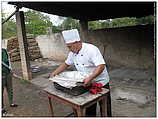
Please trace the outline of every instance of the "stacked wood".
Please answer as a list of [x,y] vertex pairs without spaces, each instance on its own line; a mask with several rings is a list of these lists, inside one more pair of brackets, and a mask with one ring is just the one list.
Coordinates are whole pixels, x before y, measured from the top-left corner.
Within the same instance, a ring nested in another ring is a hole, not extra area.
[[[21,60],[20,55],[19,45],[18,40],[17,38],[10,38],[9,40],[8,38],[7,49],[10,56],[10,59],[12,62]],[[33,35],[27,35],[28,48],[29,52],[30,60],[34,60],[42,57],[38,44],[35,39]]]

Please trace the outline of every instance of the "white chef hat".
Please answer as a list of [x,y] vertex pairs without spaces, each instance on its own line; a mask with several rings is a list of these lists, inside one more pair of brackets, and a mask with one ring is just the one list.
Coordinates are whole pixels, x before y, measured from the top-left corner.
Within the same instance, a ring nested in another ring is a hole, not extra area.
[[73,29],[71,30],[67,30],[62,32],[62,34],[66,43],[72,43],[76,41],[80,41],[80,38],[79,33],[77,29]]

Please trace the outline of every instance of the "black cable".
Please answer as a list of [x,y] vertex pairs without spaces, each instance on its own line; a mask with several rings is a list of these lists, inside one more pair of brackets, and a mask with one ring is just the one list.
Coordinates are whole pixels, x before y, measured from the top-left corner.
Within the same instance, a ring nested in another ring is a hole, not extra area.
[[15,13],[19,11],[19,7],[16,7],[16,9],[7,19],[2,22],[2,25],[10,19]]

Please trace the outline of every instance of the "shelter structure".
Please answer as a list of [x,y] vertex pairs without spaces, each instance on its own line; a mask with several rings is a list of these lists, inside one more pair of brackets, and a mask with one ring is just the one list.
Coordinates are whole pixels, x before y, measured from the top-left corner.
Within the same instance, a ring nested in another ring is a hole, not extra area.
[[[137,18],[146,16],[150,15],[154,15],[155,11],[154,10],[156,6],[156,2],[10,2],[8,3],[14,5],[18,8],[22,8],[23,7],[28,8],[42,12],[46,12],[45,13],[57,15],[65,17],[69,17],[80,20],[80,28],[81,38],[84,42],[85,41],[88,34],[88,21],[101,20],[102,20],[125,17],[137,17]],[[17,11],[16,13],[17,33],[19,41],[20,50],[22,67],[23,73],[23,77],[26,79],[31,79],[30,62],[29,63],[28,49],[26,37],[24,17],[24,13],[21,11]]]

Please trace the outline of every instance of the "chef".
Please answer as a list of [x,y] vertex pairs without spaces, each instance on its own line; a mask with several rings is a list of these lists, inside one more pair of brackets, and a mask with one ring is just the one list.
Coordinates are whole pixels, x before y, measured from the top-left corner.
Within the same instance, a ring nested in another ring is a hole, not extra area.
[[[91,44],[81,42],[79,34],[77,29],[73,29],[71,30],[63,31],[62,34],[65,41],[66,45],[70,51],[67,58],[64,63],[59,66],[55,71],[50,74],[50,77],[53,77],[64,71],[68,66],[73,65],[76,67],[77,71],[86,72],[84,73],[89,73],[90,75],[84,79],[84,86],[88,86],[92,83],[91,82],[101,83],[105,87],[109,86],[109,77],[105,64],[106,64],[102,55],[97,47]],[[97,116],[96,115],[96,105],[98,104],[95,104],[86,109],[86,116],[91,117]],[[108,112],[110,117],[111,113]],[[108,103],[112,103],[110,102],[108,101]]]

